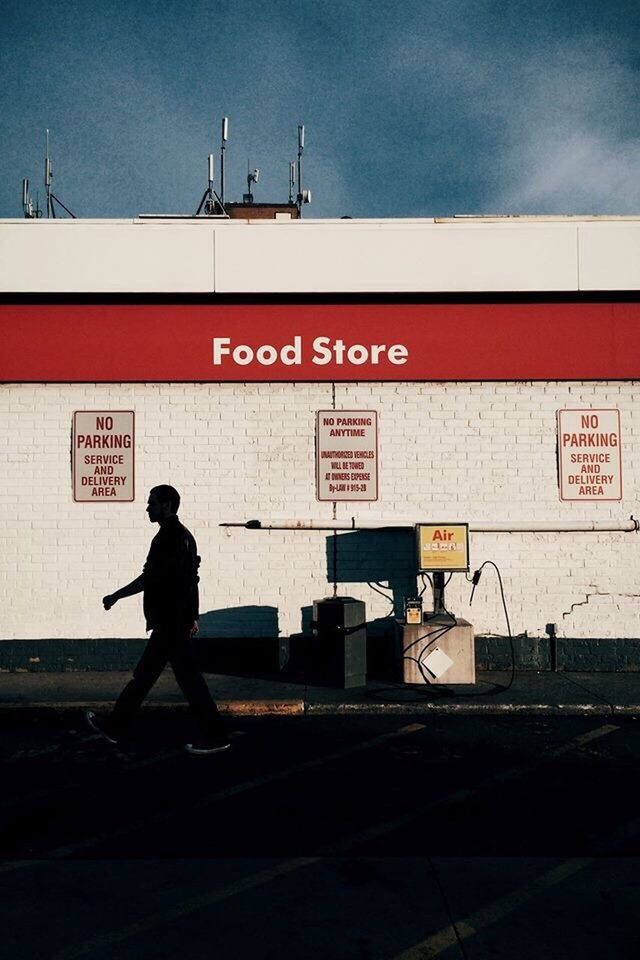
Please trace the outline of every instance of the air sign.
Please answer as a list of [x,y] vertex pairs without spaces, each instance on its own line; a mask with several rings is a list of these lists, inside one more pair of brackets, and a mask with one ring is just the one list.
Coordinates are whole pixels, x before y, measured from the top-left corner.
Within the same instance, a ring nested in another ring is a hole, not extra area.
[[417,524],[418,571],[423,572],[454,571],[467,571],[469,567],[469,541],[468,524],[464,523],[456,524]]

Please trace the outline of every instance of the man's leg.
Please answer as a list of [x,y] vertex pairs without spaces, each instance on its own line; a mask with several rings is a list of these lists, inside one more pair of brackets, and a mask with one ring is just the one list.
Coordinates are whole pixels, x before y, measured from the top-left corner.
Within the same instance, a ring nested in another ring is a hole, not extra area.
[[132,678],[123,690],[117,700],[110,718],[110,726],[119,738],[126,731],[143,701],[160,676],[169,659],[169,638],[166,633],[160,630],[153,630],[140,660],[134,670]]
[[177,681],[199,724],[203,738],[215,744],[226,743],[228,739],[222,719],[212,698],[205,680],[197,667],[190,628],[177,628],[169,659]]

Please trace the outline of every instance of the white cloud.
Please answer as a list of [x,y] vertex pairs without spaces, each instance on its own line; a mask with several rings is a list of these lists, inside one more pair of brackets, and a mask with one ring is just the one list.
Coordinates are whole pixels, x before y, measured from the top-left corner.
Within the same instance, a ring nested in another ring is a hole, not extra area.
[[528,42],[525,37],[506,45],[486,32],[454,30],[450,19],[430,30],[402,26],[380,53],[380,65],[386,64],[386,84],[396,104],[415,119],[414,153],[428,159],[432,187],[455,174],[463,188],[457,190],[457,203],[465,204],[465,212],[544,213],[640,213],[640,127],[637,108],[637,69],[626,60],[627,44],[611,37],[586,34],[563,40],[550,35]]
[[628,140],[598,136],[584,128],[572,130],[561,140],[552,137],[543,129],[529,129],[527,139],[513,146],[512,152],[513,182],[493,199],[488,201],[488,206],[497,212],[560,213],[586,214],[593,213],[619,214],[640,212],[640,139]]
[[505,134],[498,170],[503,180],[487,198],[487,207],[507,212],[552,213],[640,213],[640,131],[637,120],[637,75],[610,44],[592,37],[572,45],[552,43],[533,48],[524,67],[525,82],[515,98],[505,91],[504,106]]

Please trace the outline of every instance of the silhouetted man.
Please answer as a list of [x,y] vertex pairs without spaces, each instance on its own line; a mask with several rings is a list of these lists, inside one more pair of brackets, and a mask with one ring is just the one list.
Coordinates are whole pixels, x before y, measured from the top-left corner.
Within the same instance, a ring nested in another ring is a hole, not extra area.
[[142,574],[126,586],[103,598],[104,609],[108,610],[120,599],[143,592],[143,605],[147,629],[152,631],[144,652],[133,673],[133,677],[121,693],[109,718],[99,722],[93,712],[87,711],[86,716],[90,727],[114,745],[126,731],[140,706],[167,664],[171,664],[176,679],[200,725],[201,738],[185,746],[188,752],[196,754],[212,754],[228,749],[230,745],[220,716],[206,684],[196,665],[192,641],[198,630],[199,603],[197,570],[200,562],[194,538],[177,517],[180,501],[179,493],[170,485],[159,485],[150,490],[147,507],[149,521],[159,523],[160,529],[152,541]]

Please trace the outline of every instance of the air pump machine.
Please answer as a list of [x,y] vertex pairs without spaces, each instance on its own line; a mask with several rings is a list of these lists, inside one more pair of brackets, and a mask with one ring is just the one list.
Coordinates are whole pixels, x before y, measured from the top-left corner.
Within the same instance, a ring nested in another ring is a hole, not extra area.
[[475,683],[475,656],[473,627],[467,621],[456,617],[445,608],[445,577],[450,574],[469,571],[469,531],[467,523],[418,523],[416,529],[417,573],[431,577],[433,591],[433,612],[423,612],[421,598],[406,598],[404,620],[396,622],[396,656],[401,680],[407,683],[425,683],[438,685]]

